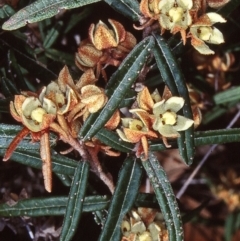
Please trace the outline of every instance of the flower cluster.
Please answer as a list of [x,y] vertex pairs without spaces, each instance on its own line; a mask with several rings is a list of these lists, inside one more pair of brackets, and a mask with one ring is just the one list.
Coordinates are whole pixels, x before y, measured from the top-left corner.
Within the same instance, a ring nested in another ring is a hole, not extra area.
[[168,235],[168,233],[164,222],[163,221],[161,213],[154,209],[148,208],[139,207],[137,210],[131,210],[129,214],[126,216],[122,222],[121,227],[122,232],[123,236],[121,240],[122,241],[140,241],[144,240],[159,241],[157,240],[167,241],[169,240]]
[[227,21],[220,15],[216,13],[212,12],[208,13],[198,16],[200,11],[201,12],[205,11],[201,5],[201,1],[197,0],[142,0],[140,4],[140,9],[142,13],[146,18],[150,18],[150,22],[145,23],[143,27],[150,24],[154,20],[158,20],[161,28],[161,35],[167,30],[174,34],[180,32],[184,45],[186,42],[186,38],[191,38],[191,44],[196,50],[202,54],[212,54],[215,52],[210,49],[206,43],[215,44],[220,44],[224,42],[223,35],[218,29],[213,26],[216,23],[223,23]]
[[224,202],[227,206],[230,212],[232,212],[240,210],[240,193],[239,189],[240,183],[240,178],[236,170],[234,170],[230,168],[231,169],[227,169],[226,173],[221,173],[220,176],[220,183],[212,186],[212,190],[216,197]]
[[183,131],[188,129],[193,125],[194,121],[176,113],[183,107],[184,103],[184,99],[181,97],[173,97],[170,92],[168,88],[165,89],[162,99],[157,90],[154,91],[152,95],[149,92],[148,88],[144,86],[143,90],[138,93],[137,100],[137,104],[136,102],[138,108],[129,110],[133,117],[131,118],[122,118],[122,129],[117,129],[118,134],[122,140],[133,143],[137,143],[136,155],[140,156],[143,152],[144,154],[143,160],[148,158],[148,139],[157,139],[161,138],[167,147],[170,147],[167,142],[167,138],[177,138],[179,135],[179,131]]
[[77,67],[83,71],[90,69],[96,70],[96,75],[97,79],[101,73],[105,80],[107,80],[107,76],[103,67],[109,65],[118,66],[121,62],[133,48],[136,44],[136,38],[129,32],[124,29],[123,25],[116,21],[109,18],[109,22],[112,28],[111,30],[106,24],[101,21],[99,21],[97,25],[91,24],[89,31],[89,37],[81,42],[77,52],[75,60]]
[[67,67],[64,67],[60,73],[58,79],[43,87],[38,93],[30,92],[24,92],[20,95],[16,95],[14,101],[10,103],[10,111],[12,115],[17,121],[22,123],[24,127],[20,133],[16,136],[8,148],[6,152],[3,160],[6,161],[10,158],[12,153],[23,138],[30,133],[34,142],[40,140],[40,153],[43,164],[43,170],[44,182],[46,190],[51,192],[52,188],[52,184],[51,159],[49,141],[49,131],[52,131],[58,134],[61,140],[71,145],[71,147],[77,150],[84,156],[84,152],[77,139],[77,134],[82,122],[80,118],[84,121],[90,113],[98,112],[107,102],[107,97],[105,94],[103,89],[94,85],[96,79],[92,70],[86,71],[81,77],[79,81],[75,84],[69,72]]

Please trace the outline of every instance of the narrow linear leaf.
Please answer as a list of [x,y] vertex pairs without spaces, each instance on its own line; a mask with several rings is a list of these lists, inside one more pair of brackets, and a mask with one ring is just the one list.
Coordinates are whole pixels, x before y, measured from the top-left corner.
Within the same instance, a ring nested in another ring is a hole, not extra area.
[[217,105],[220,104],[221,104],[234,101],[240,100],[240,86],[236,87],[234,87],[230,89],[228,89],[214,95],[214,100]]
[[[154,54],[158,67],[164,80],[166,84],[170,89],[173,95],[178,95],[184,98],[185,102],[183,108],[182,108],[184,116],[190,119],[193,119],[188,91],[186,86],[184,77],[180,68],[179,67],[177,62],[171,50],[165,41],[161,36],[154,35],[156,42]],[[184,160],[188,165],[192,164],[193,159],[194,155],[194,128],[192,127],[185,131],[180,133],[180,138],[178,138],[178,142],[179,150],[180,154]]]
[[194,137],[195,146],[207,145],[214,144],[221,144],[233,142],[240,142],[240,128],[236,128],[232,129],[223,129],[219,130],[205,131],[195,132],[195,139]]
[[58,37],[63,26],[63,22],[62,21],[58,21],[55,25],[48,33],[44,39],[43,45],[46,49],[51,47],[54,44]]
[[233,237],[234,235],[240,227],[240,212],[238,211],[236,212],[230,213],[226,219],[225,224],[225,229],[224,227],[225,232],[224,235],[225,241],[229,241],[233,240]]
[[72,182],[72,177],[71,176],[57,173],[55,173],[61,181],[63,184],[64,185],[68,187],[70,187]]
[[115,10],[119,12],[125,16],[135,21],[139,20],[141,16],[141,11],[140,13],[139,5],[138,1],[134,0],[103,0],[108,4]]
[[0,99],[0,112],[9,113],[9,102],[10,102],[9,98],[5,99]]
[[79,7],[96,2],[100,1],[102,0],[38,0],[24,8],[19,11],[15,14],[7,21],[3,24],[2,29],[7,30],[14,30],[24,26],[28,23],[32,23],[40,21],[44,19],[49,18],[59,13],[60,10],[65,9],[70,9]]
[[[216,144],[221,144],[235,142],[240,142],[240,128],[235,128],[233,129],[224,129],[207,131],[203,131],[195,132],[194,143],[195,146],[209,145]],[[150,144],[150,150],[153,151],[162,151],[167,149],[164,144],[157,143],[154,143]],[[169,142],[169,144],[171,144],[173,148],[176,148],[176,142]]]
[[[0,216],[4,217],[23,216],[54,216],[65,215],[68,201],[68,197],[58,196],[60,197],[40,198],[36,198],[26,199],[18,201],[14,206],[10,206],[6,203],[0,205]],[[109,197],[105,196],[89,196],[84,198],[83,207],[82,212],[92,212],[100,210],[107,208],[110,202]]]
[[[11,157],[10,159],[19,163],[29,166],[39,169],[43,168],[42,167],[42,161],[38,152],[37,154],[36,151],[32,150],[25,150],[23,151],[15,151]],[[63,174],[73,176],[74,174],[75,169],[77,165],[77,162],[73,160],[55,153],[51,158],[52,158],[52,168],[53,172],[58,172],[56,173]],[[0,156],[4,156],[6,150],[4,149],[0,149]]]
[[67,65],[74,65],[74,55],[69,53],[58,50],[57,49],[49,48],[50,49],[46,49],[45,52],[46,57],[47,57],[55,61],[57,61]]
[[140,185],[142,172],[142,168],[139,162],[135,159],[128,157],[125,161],[119,176],[116,188],[109,208],[108,214],[104,228],[101,234],[100,233],[99,241],[105,241],[107,240],[116,241],[120,240],[121,236],[121,232],[120,228],[121,224],[123,218],[126,214],[131,208],[137,196]]
[[92,12],[93,8],[87,7],[86,7],[79,13],[72,13],[71,16],[70,21],[69,19],[68,24],[66,27],[65,25],[64,34],[66,34],[73,29],[76,25],[80,24],[81,21],[92,14]]
[[15,10],[10,6],[6,4],[0,8],[0,19],[2,19],[12,16],[15,12]]
[[89,164],[86,162],[82,162],[77,165],[77,166],[72,183],[69,195],[66,209],[66,213],[64,217],[62,229],[60,239],[60,241],[70,241],[77,230],[78,223],[79,223],[82,211],[83,206],[83,202],[85,194],[89,169]]
[[97,139],[101,141],[101,143],[102,143],[113,148],[114,149],[123,152],[131,152],[134,147],[135,146],[131,143],[130,143],[120,140],[119,136],[114,132],[111,131],[104,128],[103,128],[99,130],[95,136]]
[[155,195],[154,194],[146,193],[139,193],[135,202],[134,205],[138,207],[148,207],[152,208],[159,209],[159,205]]
[[[0,124],[0,149],[4,149],[8,148],[9,144],[11,143],[13,139],[23,127],[18,125],[14,125]],[[22,140],[18,146],[18,149],[16,150],[30,150],[28,149],[37,150],[35,149],[39,150],[39,143],[35,142],[36,143],[30,143],[31,141],[31,139],[29,135]]]
[[110,118],[118,107],[119,105],[126,95],[127,92],[131,87],[133,83],[137,78],[143,65],[143,64],[150,54],[153,47],[154,43],[153,37],[146,38],[135,47],[124,60],[117,70],[112,76],[109,81],[107,92],[109,99],[107,103],[101,111],[90,115],[84,124],[80,131],[79,135],[83,140],[87,140],[95,135],[105,124]]
[[211,111],[206,112],[203,118],[202,123],[204,125],[205,125],[215,120],[226,113],[229,112],[230,109],[235,106],[239,103],[239,100],[231,102],[229,102],[225,104],[218,105],[212,108]]
[[176,199],[170,183],[165,172],[159,162],[156,156],[150,152],[148,161],[143,161],[142,163],[147,173],[153,187],[155,193],[162,213],[167,227],[170,241],[184,241],[183,234],[182,222],[180,213]]
[[19,92],[15,85],[14,85],[12,81],[4,77],[1,78],[0,86],[3,94],[7,97],[11,97],[16,94],[19,94]]
[[11,73],[13,77],[16,76],[16,81],[18,84],[19,88],[23,90],[27,90],[28,88],[28,87],[25,80],[18,62],[15,55],[14,51],[11,48],[9,51],[8,57],[9,61],[9,65],[11,72]]
[[16,58],[16,60],[19,64],[30,72],[34,72],[35,77],[44,80],[56,79],[57,75],[49,69],[47,68],[41,63],[35,59],[34,53],[32,49],[27,45],[27,41],[22,39],[16,34],[11,34],[7,32],[5,32],[1,35],[0,42],[3,47],[11,48],[9,49],[13,50]]

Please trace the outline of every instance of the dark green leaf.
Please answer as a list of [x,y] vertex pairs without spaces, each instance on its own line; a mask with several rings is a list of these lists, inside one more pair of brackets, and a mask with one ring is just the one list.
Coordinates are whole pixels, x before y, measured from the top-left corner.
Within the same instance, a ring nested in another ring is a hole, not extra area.
[[156,156],[151,152],[147,161],[142,162],[145,169],[150,180],[157,198],[160,208],[165,220],[168,231],[170,241],[180,241],[184,240],[183,237],[183,233],[182,222],[180,213],[176,199],[170,183],[164,170],[160,164]]
[[72,178],[70,176],[62,174],[56,173],[55,173],[61,181],[63,184],[64,185],[68,187],[70,187],[72,182]]
[[17,63],[27,70],[32,73],[34,72],[35,77],[45,81],[48,80],[56,79],[57,75],[53,72],[45,67],[44,66],[44,65],[39,63],[35,58],[33,50],[27,45],[26,40],[22,39],[21,40],[22,35],[20,36],[15,33],[19,31],[15,31],[13,35],[12,33],[4,32],[0,37],[0,42],[3,47],[5,47],[9,48],[14,51]]
[[7,99],[0,99],[0,112],[9,113],[9,102],[10,102],[9,98]]
[[0,8],[0,19],[2,19],[12,16],[15,12],[15,10],[10,6],[6,4]]
[[240,212],[238,211],[236,212],[230,213],[227,218],[225,222],[225,233],[224,235],[225,241],[229,241],[233,240],[233,236],[235,233],[240,227]]
[[[13,139],[23,127],[22,126],[14,125],[0,124],[0,149],[5,149],[9,146]],[[31,140],[32,139],[28,136],[22,140],[18,146],[18,150],[39,150],[39,143],[35,142],[30,144]]]
[[140,13],[139,5],[138,1],[134,0],[103,0],[107,3],[115,10],[127,17],[135,21],[139,20],[141,16],[141,11]]
[[[195,132],[194,143],[195,146],[208,145],[217,144],[221,144],[235,142],[240,142],[240,128],[235,128],[233,129],[224,129],[207,131],[203,131]],[[154,143],[150,144],[150,150],[153,151],[162,151],[167,149],[164,144],[157,143]],[[172,148],[176,148],[176,142],[173,141],[168,143],[172,145]]]
[[17,83],[18,83],[19,88],[23,90],[28,90],[28,85],[27,85],[22,73],[21,69],[19,65],[13,50],[11,49],[10,48],[9,55],[9,65],[11,72],[11,73],[13,77],[16,76],[15,78]]
[[136,200],[134,204],[136,205],[134,206],[141,207],[147,207],[152,208],[159,209],[159,205],[155,195],[154,194],[146,193],[139,193]]
[[195,146],[205,145],[214,144],[221,144],[233,142],[240,142],[240,128],[236,128],[232,129],[226,129],[207,131],[195,132],[195,136],[194,140],[195,142]]
[[77,166],[72,183],[70,191],[66,208],[66,213],[64,217],[62,229],[60,239],[60,241],[70,241],[77,230],[78,223],[79,223],[82,211],[83,206],[83,202],[85,194],[89,169],[89,164],[86,162],[80,162]]
[[240,100],[240,86],[236,87],[232,87],[231,89],[228,89],[214,95],[214,100],[217,105],[220,104],[221,104],[234,101]]
[[38,0],[22,9],[15,14],[7,21],[3,24],[2,28],[5,30],[14,30],[24,26],[28,23],[32,23],[40,21],[44,19],[49,18],[55,15],[62,9],[70,9],[79,7],[96,2],[101,1],[99,0]]
[[46,49],[45,51],[45,55],[49,58],[55,61],[57,61],[67,65],[73,65],[75,64],[74,59],[74,54],[72,54],[58,50],[51,48],[50,49]]
[[[174,56],[171,50],[163,38],[159,35],[155,35],[156,43],[154,51],[154,55],[159,69],[163,79],[171,91],[173,95],[181,96],[185,101],[184,105],[182,109],[183,111],[183,115],[188,118],[193,119],[192,113],[189,96],[187,88],[184,77],[181,70],[178,65],[177,61]],[[178,138],[178,143],[179,151],[181,155],[185,162],[189,165],[192,163],[194,155],[194,128],[192,127],[185,131],[180,133],[180,138]]]
[[97,139],[101,141],[101,143],[102,143],[113,148],[114,149],[123,152],[131,152],[134,147],[135,146],[131,143],[126,142],[124,141],[120,141],[120,139],[118,135],[114,132],[106,129],[104,128],[103,128],[99,130],[95,136]]
[[[0,205],[0,216],[4,217],[21,216],[52,216],[65,215],[68,197],[64,197],[60,196],[61,197],[39,198],[34,198],[21,200],[17,202],[14,206],[10,206],[5,203]],[[110,202],[108,196],[90,196],[84,198],[83,207],[83,212],[91,212],[101,210],[107,208]]]
[[112,76],[109,81],[106,92],[109,98],[107,103],[102,110],[89,116],[80,131],[79,137],[84,139],[82,140],[87,140],[95,135],[105,124],[110,118],[118,107],[122,100],[124,99],[127,92],[131,87],[131,86],[136,79],[146,59],[149,56],[154,45],[154,41],[152,37],[146,38],[135,47],[124,60],[117,70]]
[[69,19],[68,24],[66,27],[65,25],[64,34],[66,34],[70,31],[76,26],[79,25],[82,20],[89,16],[92,12],[92,8],[88,7],[86,7],[79,13],[72,13],[71,16],[70,21]]
[[239,103],[238,99],[237,101],[235,101],[228,103],[216,106],[215,107],[211,109],[211,111],[206,112],[204,116],[203,117],[202,124],[206,125],[207,124],[215,120],[229,111],[231,107],[235,106]]
[[19,92],[15,85],[12,82],[12,81],[4,77],[1,78],[0,86],[3,94],[7,97],[11,97],[16,94],[19,94]]
[[[10,159],[19,163],[36,168],[41,169],[42,167],[42,161],[40,157],[39,153],[33,150],[26,150],[22,151],[15,151],[11,157]],[[72,176],[74,175],[74,171],[77,165],[77,162],[73,160],[58,154],[54,154],[53,156],[52,154],[52,164],[53,172],[57,172],[58,173]],[[5,152],[5,149],[0,149],[0,156],[4,156]]]
[[[4,124],[0,124],[0,149],[6,149],[12,141],[15,136],[21,131],[23,127],[18,125],[12,125]],[[39,151],[39,143],[37,142],[32,142],[30,135],[28,135],[23,139],[17,147],[17,150],[35,150]],[[56,143],[56,136],[52,134],[50,134],[50,144],[53,145]]]
[[56,25],[52,28],[50,30],[44,39],[43,46],[43,47],[47,49],[51,47],[54,44],[58,37],[63,26],[63,22],[62,21],[58,21]]
[[99,241],[104,241],[108,240],[115,241],[120,240],[121,236],[121,232],[120,228],[121,224],[123,218],[126,214],[131,208],[137,196],[140,184],[142,172],[142,168],[139,162],[130,157],[125,160],[119,176],[118,181],[108,212],[106,223],[104,224],[104,228],[100,236]]

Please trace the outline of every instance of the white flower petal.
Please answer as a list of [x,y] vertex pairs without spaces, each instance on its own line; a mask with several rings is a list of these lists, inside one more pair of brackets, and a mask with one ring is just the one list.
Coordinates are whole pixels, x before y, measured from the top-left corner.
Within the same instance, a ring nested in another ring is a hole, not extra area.
[[194,122],[194,121],[185,117],[178,115],[177,117],[177,121],[176,125],[173,126],[173,128],[177,131],[182,131],[186,130],[192,126]]
[[183,107],[184,103],[184,99],[182,97],[178,97],[172,96],[174,97],[170,97],[164,104],[164,107],[166,111],[169,110],[174,111],[172,112],[176,112],[178,111]]
[[40,103],[39,99],[38,99],[35,97],[27,97],[23,103],[22,106],[22,112],[25,117],[30,118],[31,114],[33,110],[39,107],[41,107],[41,103]]
[[159,11],[160,9],[163,14],[167,13],[174,5],[175,1],[175,0],[161,0],[159,3]]
[[174,23],[172,22],[170,22],[169,16],[168,18],[165,14],[161,14],[159,18],[159,20],[161,27],[163,27],[165,29],[171,29],[174,25]]
[[161,100],[163,101],[158,102],[153,105],[153,114],[158,117],[159,115],[164,113],[166,111],[165,108],[165,100]]
[[179,136],[179,134],[173,127],[175,126],[167,125],[160,124],[158,127],[159,127],[158,130],[161,135],[165,137],[170,137],[174,138]]
[[189,11],[191,9],[193,5],[193,1],[191,0],[177,0],[177,2],[178,6],[183,8],[184,10],[188,9]]
[[43,100],[43,107],[46,111],[46,112],[50,114],[54,114],[54,116],[57,112],[57,108],[54,102],[44,97]]
[[162,126],[162,122],[160,118],[156,118],[153,124],[152,128],[157,131],[159,128],[161,124]]
[[212,12],[206,14],[209,18],[211,20],[212,24],[217,23],[225,23],[226,21],[222,16],[216,13]]
[[211,36],[210,39],[206,41],[207,43],[216,44],[220,44],[224,42],[223,34],[217,29],[218,28],[213,27],[213,31]]
[[126,137],[126,136],[121,130],[117,129],[116,131],[119,136],[123,141],[130,142]]
[[133,118],[129,118],[125,117],[127,118],[121,118],[121,122],[123,127],[128,128],[129,128],[129,123],[134,120]]
[[200,53],[206,55],[214,54],[214,50],[213,52],[204,42],[200,45],[193,45],[194,48]]

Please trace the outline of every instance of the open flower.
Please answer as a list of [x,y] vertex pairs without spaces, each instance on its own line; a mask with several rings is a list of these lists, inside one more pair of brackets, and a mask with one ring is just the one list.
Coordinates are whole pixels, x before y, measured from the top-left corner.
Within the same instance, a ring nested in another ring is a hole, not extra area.
[[65,67],[60,71],[59,76],[57,82],[52,82],[42,89],[41,94],[40,92],[39,99],[42,101],[44,97],[50,100],[56,104],[57,108],[57,113],[62,115],[69,111],[73,109],[75,105],[79,102],[77,94],[77,92],[73,90],[75,89],[75,85],[70,74],[68,69],[67,66],[63,66]]
[[48,192],[51,192],[52,188],[52,171],[50,150],[49,135],[48,131],[50,127],[54,122],[57,112],[57,107],[54,102],[47,98],[43,97],[42,101],[38,98],[36,94],[29,92],[27,96],[21,95],[16,95],[14,101],[10,103],[10,111],[12,115],[17,121],[21,122],[25,126],[16,136],[10,144],[4,156],[3,160],[6,161],[10,158],[13,152],[24,137],[31,133],[32,139],[34,141],[40,140],[40,155],[43,162],[42,169],[43,169],[44,183],[45,187]]
[[157,240],[167,241],[168,239],[168,233],[165,224],[165,222],[163,221],[161,213],[157,212],[158,211],[150,208],[146,208],[140,207],[136,210],[131,210],[129,214],[126,216],[122,222],[121,227],[123,237],[122,237],[121,241],[133,241],[138,240],[143,241],[159,241]]
[[193,5],[193,1],[191,0],[161,0],[159,4],[160,15],[159,16],[159,21],[163,31],[162,32],[166,29],[171,31],[171,33],[176,34],[174,33],[180,32],[183,40],[184,45],[186,41],[186,29],[190,26],[192,22],[192,18],[190,14],[190,10],[192,9]]
[[139,156],[144,152],[144,156],[143,160],[148,158],[148,143],[147,139],[151,139],[158,138],[158,134],[152,130],[152,126],[154,119],[150,114],[143,110],[139,109],[133,109],[135,110],[130,110],[130,112],[135,114],[140,119],[132,118],[122,118],[122,126],[123,126],[122,130],[117,129],[117,132],[121,139],[127,142],[135,143],[139,143],[138,149],[137,150],[136,155]]
[[83,116],[83,120],[86,120],[90,113],[94,113],[101,109],[106,103],[108,99],[103,89],[96,86],[93,84],[96,82],[96,78],[91,68],[82,75],[80,79],[75,86],[75,90],[78,92],[79,100],[78,104],[74,106],[74,107],[70,112],[67,117],[69,123],[70,122],[76,119],[81,116]]
[[178,131],[182,131],[186,130],[192,126],[194,122],[193,120],[187,118],[177,114],[178,111],[183,107],[184,103],[184,99],[180,97],[171,97],[167,100],[163,99],[163,100],[154,104],[153,109],[153,113],[156,118],[156,119],[153,125],[153,129],[158,131],[163,137],[167,137],[175,138],[179,136],[179,135]]
[[213,24],[218,23],[223,23],[227,21],[220,15],[212,12],[213,13],[208,13],[202,16],[190,27],[190,31],[191,43],[194,48],[202,54],[214,54],[214,50],[213,52],[205,43],[216,44],[220,44],[224,42],[223,36],[221,32],[216,28],[212,26]]
[[30,131],[34,132],[38,132],[43,130],[49,127],[49,126],[54,120],[56,116],[57,110],[57,108],[55,104],[50,100],[46,98],[42,98],[42,103],[37,97],[33,96],[16,95],[14,100],[15,101],[10,103],[10,111],[12,115],[17,121],[22,122],[23,125],[27,127]]

